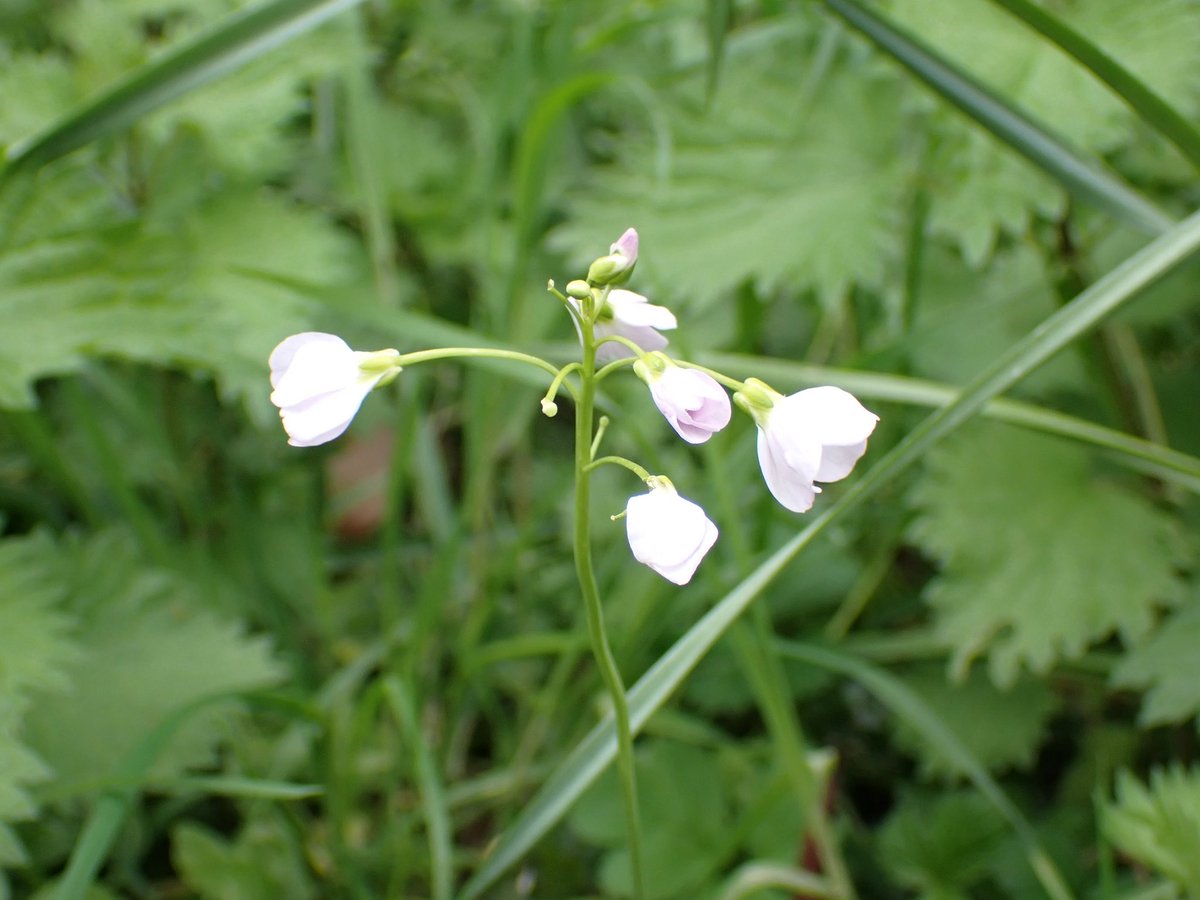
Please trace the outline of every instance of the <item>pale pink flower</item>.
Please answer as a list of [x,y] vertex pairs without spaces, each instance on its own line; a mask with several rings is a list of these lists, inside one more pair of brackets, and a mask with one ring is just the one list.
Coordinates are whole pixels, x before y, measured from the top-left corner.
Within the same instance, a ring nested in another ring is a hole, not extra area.
[[667,478],[650,478],[651,491],[629,498],[626,510],[627,537],[634,557],[673,583],[683,585],[689,582],[703,558],[716,541],[718,534],[716,526],[709,520],[701,507],[679,495]]

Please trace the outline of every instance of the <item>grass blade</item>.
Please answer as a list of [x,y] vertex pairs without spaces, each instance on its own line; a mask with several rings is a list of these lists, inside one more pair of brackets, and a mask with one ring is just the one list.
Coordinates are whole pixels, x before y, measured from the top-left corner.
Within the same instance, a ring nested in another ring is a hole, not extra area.
[[856,0],[822,0],[829,9],[861,32],[945,99],[1061,183],[1068,191],[1145,233],[1160,234],[1175,224],[1169,216],[1099,163],[1076,150],[1000,97],[873,10],[860,5]]
[[1049,896],[1060,900],[1072,896],[1060,874],[1038,840],[1032,826],[984,767],[930,706],[891,674],[849,654],[830,648],[790,641],[778,641],[778,647],[785,657],[846,675],[868,690],[881,703],[940,750],[975,786],[1011,826],[1025,849],[1027,858]]
[[[628,693],[632,729],[639,731],[764,588],[824,530],[884,488],[950,433],[983,409],[985,405],[1148,286],[1200,249],[1200,213],[1196,213],[1121,264],[1056,312],[997,359],[952,402],[932,413],[871,469],[849,483],[842,493],[800,532],[771,555],[711,609],[660,658]],[[616,736],[611,717],[602,720],[567,756],[500,839],[460,895],[467,900],[481,895],[560,820],[582,793],[616,757]]]
[[453,883],[452,843],[450,822],[445,794],[433,757],[419,725],[416,710],[411,696],[399,679],[394,676],[387,676],[382,683],[384,695],[396,717],[405,740],[410,743],[414,755],[420,800],[424,811],[426,828],[430,851],[433,888],[432,896],[437,900],[450,897]]
[[991,0],[1024,22],[1072,57],[1103,82],[1149,125],[1172,143],[1193,164],[1200,168],[1200,132],[1165,100],[1104,50],[1045,9],[1027,0]]
[[0,171],[0,185],[18,171],[38,168],[101,137],[121,131],[141,117],[201,85],[209,83],[311,29],[340,12],[356,5],[362,0],[273,0],[234,14],[215,27],[139,69],[77,111],[40,134],[12,144],[5,155],[6,167]]

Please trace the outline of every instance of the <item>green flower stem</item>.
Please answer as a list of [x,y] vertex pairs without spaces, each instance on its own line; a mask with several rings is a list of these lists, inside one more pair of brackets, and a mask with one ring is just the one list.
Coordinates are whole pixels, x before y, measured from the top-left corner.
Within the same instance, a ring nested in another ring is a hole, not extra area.
[[650,474],[646,469],[626,458],[618,456],[606,456],[594,460],[588,464],[587,469],[589,472],[605,464],[614,464],[622,466],[635,474],[644,482],[648,481]]
[[674,362],[681,367],[693,369],[705,373],[721,384],[733,391],[741,391],[746,387],[744,382],[727,376],[722,373],[699,364],[677,358]]
[[[493,348],[467,347],[450,347],[432,349],[400,354],[395,361],[395,365],[402,367],[415,365],[421,363],[445,359],[468,358],[487,358],[512,360],[532,365],[545,371],[557,379],[560,374],[560,368],[539,357],[517,351]],[[574,397],[574,389],[570,382],[560,381]]]
[[595,376],[595,381],[598,383],[615,371],[632,366],[637,361],[637,357],[628,357],[615,360],[607,364],[598,371]]
[[617,764],[622,785],[634,898],[644,898],[641,828],[638,807],[631,724],[624,686],[604,628],[603,613],[591,557],[589,513],[590,507],[590,473],[595,393],[595,359],[596,343],[591,319],[583,315],[580,322],[582,352],[581,382],[576,400],[574,553],[577,575],[585,603],[589,633],[594,656],[610,695],[617,736]]

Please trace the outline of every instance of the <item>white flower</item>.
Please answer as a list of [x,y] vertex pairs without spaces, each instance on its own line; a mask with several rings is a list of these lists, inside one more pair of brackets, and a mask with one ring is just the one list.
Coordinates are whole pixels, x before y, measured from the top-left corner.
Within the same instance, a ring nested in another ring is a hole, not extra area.
[[291,445],[304,447],[322,444],[339,436],[346,430],[367,394],[386,377],[391,378],[400,371],[395,361],[399,354],[394,349],[371,353],[353,350],[338,336],[317,332],[307,332],[288,337],[275,348],[269,359],[272,387],[271,402],[278,408]]
[[731,405],[725,390],[709,375],[698,370],[678,366],[663,354],[653,353],[634,364],[635,373],[650,386],[652,399],[669,423],[684,440],[693,444],[703,443],[729,423],[731,416]]
[[[606,302],[594,326],[594,335],[598,341],[611,335],[620,335],[632,341],[644,351],[657,351],[667,346],[668,340],[656,329],[671,330],[677,326],[676,318],[668,308],[649,303],[646,297],[625,289],[612,289],[608,293]],[[617,342],[607,342],[597,348],[596,360],[603,363],[635,355],[630,349]]]
[[819,489],[813,482],[833,482],[845,478],[865,451],[868,439],[879,417],[865,409],[853,395],[837,387],[824,386],[809,389],[784,397],[773,392],[773,405],[756,413],[759,429],[757,447],[760,465],[767,485],[774,497],[786,508],[796,513],[809,510]]
[[667,478],[653,477],[648,481],[652,488],[648,493],[631,497],[627,503],[626,514],[627,537],[634,557],[673,583],[683,585],[689,582],[702,559],[715,542],[718,535],[717,527],[709,520],[700,506],[680,496]]

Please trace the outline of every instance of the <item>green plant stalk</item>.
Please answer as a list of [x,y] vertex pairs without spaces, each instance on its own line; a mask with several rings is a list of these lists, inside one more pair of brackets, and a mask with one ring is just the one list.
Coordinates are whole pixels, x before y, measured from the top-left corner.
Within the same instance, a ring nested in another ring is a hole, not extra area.
[[1171,142],[1194,165],[1200,167],[1200,133],[1176,109],[1129,70],[1097,45],[1043,8],[1027,0],[991,0],[1021,20],[1071,56],[1111,89],[1143,120]]
[[576,403],[574,556],[577,574],[586,609],[588,629],[594,656],[610,695],[617,735],[617,762],[622,786],[634,897],[644,897],[641,827],[638,806],[632,732],[624,685],[605,632],[602,607],[591,557],[590,524],[590,470],[595,398],[595,340],[592,321],[586,316],[580,316],[580,328],[583,345],[581,379]]

